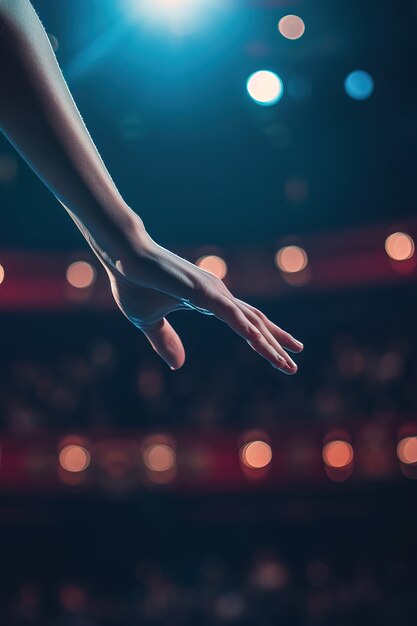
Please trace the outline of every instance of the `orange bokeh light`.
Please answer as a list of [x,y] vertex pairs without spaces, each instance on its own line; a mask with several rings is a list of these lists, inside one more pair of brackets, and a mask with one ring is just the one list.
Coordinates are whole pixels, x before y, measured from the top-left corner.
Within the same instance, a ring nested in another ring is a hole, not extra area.
[[227,273],[227,265],[225,261],[220,257],[216,255],[208,255],[199,258],[196,262],[197,266],[213,274],[219,278],[224,279]]
[[90,464],[91,457],[89,451],[84,447],[77,445],[67,445],[61,449],[59,453],[59,463],[63,469],[69,472],[84,472]]
[[275,263],[280,270],[287,273],[296,273],[305,269],[308,263],[308,258],[305,250],[298,246],[286,246],[278,251],[275,256]]
[[0,284],[4,281],[5,275],[5,271],[2,265],[0,265]]
[[411,236],[403,232],[396,232],[387,237],[385,244],[385,248],[386,252],[390,258],[396,261],[404,261],[410,259],[414,255],[415,245]]
[[144,462],[147,468],[155,472],[166,472],[170,470],[174,467],[176,460],[176,455],[174,449],[165,444],[153,444],[145,448],[144,453]]
[[343,468],[349,465],[353,459],[353,449],[350,443],[340,440],[333,440],[335,441],[330,441],[323,446],[322,457],[327,466],[333,468]]
[[296,40],[302,37],[305,31],[305,25],[303,20],[299,16],[293,15],[287,15],[280,19],[278,25],[278,29],[282,36],[288,39],[292,40]]
[[417,436],[413,436],[411,437],[407,437],[403,439],[398,443],[397,450],[397,456],[401,462],[409,465],[413,464],[417,464]]
[[266,467],[272,461],[272,450],[269,444],[260,440],[252,441],[243,446],[240,454],[242,463],[249,468],[260,469]]
[[96,276],[96,272],[93,266],[86,262],[82,261],[78,261],[73,263],[67,268],[66,275],[69,284],[76,288],[83,289],[91,286],[95,282]]

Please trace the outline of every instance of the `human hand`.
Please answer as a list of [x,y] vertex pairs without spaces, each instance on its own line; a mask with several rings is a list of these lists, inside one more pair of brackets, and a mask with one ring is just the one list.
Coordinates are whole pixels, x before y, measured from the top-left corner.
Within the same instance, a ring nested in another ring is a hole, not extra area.
[[166,318],[169,313],[176,310],[193,309],[204,314],[213,315],[227,324],[274,367],[289,375],[297,372],[297,366],[286,351],[301,352],[304,346],[271,321],[260,310],[233,296],[222,280],[158,245],[146,233],[146,239],[141,241],[140,251],[126,259],[121,259],[112,267],[106,266],[114,298],[118,306],[127,318],[145,334],[154,349],[168,364],[173,369],[179,369],[185,362],[185,352],[181,339]]

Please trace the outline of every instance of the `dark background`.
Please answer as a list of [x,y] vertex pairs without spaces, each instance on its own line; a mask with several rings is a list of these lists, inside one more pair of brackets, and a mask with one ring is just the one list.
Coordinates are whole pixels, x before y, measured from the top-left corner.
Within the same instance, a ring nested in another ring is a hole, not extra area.
[[[388,282],[360,281],[318,288],[315,273],[306,288],[290,287],[282,293],[249,300],[306,344],[297,375],[290,378],[274,370],[218,320],[186,311],[170,316],[188,351],[185,366],[173,373],[154,353],[141,333],[91,291],[87,306],[67,303],[60,312],[40,307],[32,293],[33,306],[18,310],[0,306],[0,624],[6,626],[255,625],[412,626],[416,612],[416,473],[404,471],[396,456],[396,444],[404,432],[417,436],[416,290],[413,269],[410,274],[393,271]],[[87,126],[117,186],[159,244],[171,248],[219,245],[226,255],[246,244],[269,254],[281,241],[307,241],[315,235],[315,253],[327,257],[319,244],[324,233],[347,233],[369,227],[413,232],[416,202],[417,4],[410,0],[268,2],[259,0],[219,1],[205,9],[202,24],[193,34],[178,38],[162,27],[131,18],[127,0],[35,0],[34,4],[48,33],[58,39],[57,57]],[[288,431],[315,438],[318,459],[327,434],[345,432],[361,464],[358,440],[368,426],[388,434],[389,471],[368,475],[356,467],[348,481],[334,482],[321,470],[296,480],[275,474],[274,480],[227,482],[227,475],[203,487],[193,475],[187,489],[179,479],[161,487],[138,479],[134,467],[132,483],[119,489],[107,484],[93,460],[88,482],[77,487],[61,483],[58,477],[57,445],[65,436],[77,434],[89,442],[108,436],[116,444],[153,433],[168,433],[178,441],[210,441],[213,456],[229,439],[237,466],[238,439],[250,428],[272,435],[276,460]],[[34,250],[41,256],[54,250],[73,261],[86,245],[58,203],[5,141],[0,137],[0,263]],[[246,78],[257,69],[272,69],[284,79],[283,100],[272,107],[259,107],[246,93]],[[368,71],[376,86],[370,99],[358,102],[346,96],[343,80],[355,68]],[[276,23],[286,13],[299,13],[306,23],[306,34],[297,42],[279,36]],[[5,287],[13,284],[15,267],[6,267]],[[11,483],[18,466],[23,461],[22,482]],[[1,178],[3,158],[12,174]],[[363,230],[361,249],[367,249],[367,231]],[[35,456],[44,445],[45,460]],[[357,250],[346,253],[346,264]]]
[[[284,236],[372,222],[386,217],[395,220],[414,213],[416,200],[416,86],[415,75],[417,15],[413,0],[350,2],[307,1],[257,8],[257,2],[218,2],[205,9],[202,26],[186,37],[173,36],[166,29],[131,19],[126,6],[131,0],[43,0],[33,2],[48,32],[58,37],[57,55],[85,121],[113,177],[131,206],[142,216],[150,233],[163,245],[262,242]],[[20,163],[19,183],[0,189],[2,209],[0,227],[2,246],[64,248],[81,245],[79,235],[46,189]],[[274,70],[282,77],[287,92],[276,107],[260,107],[247,97],[246,80],[251,73],[261,68]],[[375,78],[375,92],[369,100],[358,102],[346,96],[343,84],[348,72],[363,68]],[[307,25],[305,35],[296,42],[283,39],[276,30],[279,18],[291,11],[301,13]],[[285,182],[295,177],[305,179],[309,192],[304,202],[292,204],[285,195]],[[292,96],[291,81],[303,79],[305,95]]]

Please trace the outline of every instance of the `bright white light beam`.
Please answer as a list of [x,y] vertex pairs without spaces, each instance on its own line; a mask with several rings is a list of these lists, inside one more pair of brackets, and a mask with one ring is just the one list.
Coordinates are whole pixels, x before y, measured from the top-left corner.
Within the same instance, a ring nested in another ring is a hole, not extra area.
[[142,17],[148,21],[156,23],[166,24],[173,33],[180,35],[185,35],[194,32],[202,21],[202,12],[209,4],[214,5],[218,0],[128,0],[132,10],[138,17]]

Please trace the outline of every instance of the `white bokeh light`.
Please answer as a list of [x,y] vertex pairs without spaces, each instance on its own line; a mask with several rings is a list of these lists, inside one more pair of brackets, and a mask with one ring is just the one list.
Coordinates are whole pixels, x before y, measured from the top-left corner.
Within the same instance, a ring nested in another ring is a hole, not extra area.
[[270,106],[278,102],[281,98],[284,90],[282,81],[279,76],[273,72],[266,70],[261,70],[252,74],[247,81],[247,90],[252,99],[259,104],[265,106]]

